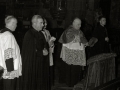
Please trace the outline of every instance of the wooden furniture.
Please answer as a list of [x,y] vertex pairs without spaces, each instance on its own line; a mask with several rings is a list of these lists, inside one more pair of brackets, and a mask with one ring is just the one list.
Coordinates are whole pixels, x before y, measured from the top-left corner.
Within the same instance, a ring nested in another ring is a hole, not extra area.
[[88,69],[87,74],[85,81],[85,90],[89,90],[101,85],[110,81],[114,79],[115,79],[115,60],[116,54],[114,53],[102,53],[104,54],[100,54],[92,57],[87,60]]
[[109,82],[97,87],[91,90],[120,90],[120,78],[117,78]]

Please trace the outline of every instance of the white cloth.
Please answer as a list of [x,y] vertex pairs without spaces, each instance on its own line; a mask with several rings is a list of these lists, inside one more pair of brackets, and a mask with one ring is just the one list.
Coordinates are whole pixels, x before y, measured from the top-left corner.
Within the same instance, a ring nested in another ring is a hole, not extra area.
[[[3,33],[0,33],[0,67],[1,65],[4,69],[3,78],[6,79],[10,79],[9,76],[6,76],[7,70],[5,62],[6,59],[13,58],[14,62],[13,61],[14,69],[15,71],[16,69],[16,73],[17,73],[15,77],[13,78],[18,77],[22,75],[21,70],[22,72],[22,65],[20,52],[19,47],[12,33],[8,31],[7,31]],[[12,53],[8,53],[8,55],[6,58],[5,51],[6,50],[10,50],[8,49],[12,50]]]
[[84,50],[84,45],[82,43],[76,42],[77,43],[72,43],[64,44],[62,45],[70,49],[77,50]]
[[74,40],[71,42],[66,44],[62,44],[62,48],[60,58],[62,58],[63,61],[70,65],[75,65],[86,66],[86,60],[85,47],[83,43],[80,43],[80,39],[79,36],[76,36]]
[[49,31],[45,29],[43,30],[45,31],[42,31],[45,37],[45,38],[49,45],[49,56],[50,66],[53,66],[53,57],[52,53],[54,52],[54,41],[52,45],[51,42],[52,41],[50,41],[52,37],[51,36]]

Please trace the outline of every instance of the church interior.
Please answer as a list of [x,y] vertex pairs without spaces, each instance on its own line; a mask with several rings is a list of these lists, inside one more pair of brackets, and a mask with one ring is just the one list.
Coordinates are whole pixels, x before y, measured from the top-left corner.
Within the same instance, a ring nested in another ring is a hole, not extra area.
[[[22,43],[24,36],[26,32],[31,26],[31,17],[36,14],[39,14],[45,17],[48,22],[48,24],[47,28],[50,32],[52,36],[56,37],[55,45],[54,54],[54,85],[52,86],[52,90],[120,90],[120,0],[0,0],[0,28],[1,30],[4,26],[4,18],[8,15],[14,15],[17,19],[18,21],[16,31],[14,32],[13,33],[19,45],[20,49],[22,48]],[[101,15],[104,15],[106,18],[107,24],[106,22],[106,27],[108,31],[108,35],[110,40],[109,44],[110,52],[111,53],[103,55],[96,57],[91,57],[93,58],[88,57],[89,52],[89,48],[86,48],[86,52],[87,66],[83,68],[83,80],[81,81],[73,87],[68,87],[63,85],[58,82],[59,75],[58,71],[59,63],[57,62],[59,58],[58,58],[56,54],[60,51],[57,49],[58,45],[58,41],[60,37],[63,32],[71,23],[72,18],[77,17],[79,17],[82,21],[82,25],[81,29],[85,35],[85,36],[89,42],[90,39],[92,34],[92,32],[97,22],[97,18]],[[100,61],[104,61],[105,62],[100,62]]]

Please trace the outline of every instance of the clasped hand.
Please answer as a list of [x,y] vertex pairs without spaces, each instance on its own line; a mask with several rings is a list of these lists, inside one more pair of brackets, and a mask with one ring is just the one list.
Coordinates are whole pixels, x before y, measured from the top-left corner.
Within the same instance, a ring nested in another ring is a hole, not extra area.
[[48,51],[45,47],[43,50],[43,54],[44,56],[48,55]]
[[109,38],[107,37],[105,37],[105,41],[109,42]]
[[49,46],[52,48],[54,45],[54,41],[57,39],[55,37],[51,37],[49,41]]
[[17,70],[13,70],[15,71],[7,72],[6,77],[7,75],[9,79],[15,79],[13,78],[17,77],[18,73]]

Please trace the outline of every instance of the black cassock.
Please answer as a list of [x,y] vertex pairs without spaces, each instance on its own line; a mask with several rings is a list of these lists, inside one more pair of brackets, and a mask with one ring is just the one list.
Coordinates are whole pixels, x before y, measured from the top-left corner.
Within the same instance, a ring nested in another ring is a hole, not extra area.
[[43,49],[45,48],[49,49],[46,47],[48,46],[46,40],[45,42],[45,38],[42,32],[41,31],[39,32],[34,29],[30,29],[25,35],[23,42],[22,51],[22,65],[23,63],[22,72],[21,85],[20,89],[23,90],[49,90],[49,58],[47,54],[47,56],[43,56]]
[[107,30],[106,28],[100,25],[97,25],[95,28],[92,36],[98,39],[97,44],[96,42],[94,46],[90,48],[90,56],[92,56],[103,53],[109,53],[110,52],[109,43],[105,41],[105,37],[108,37]]

